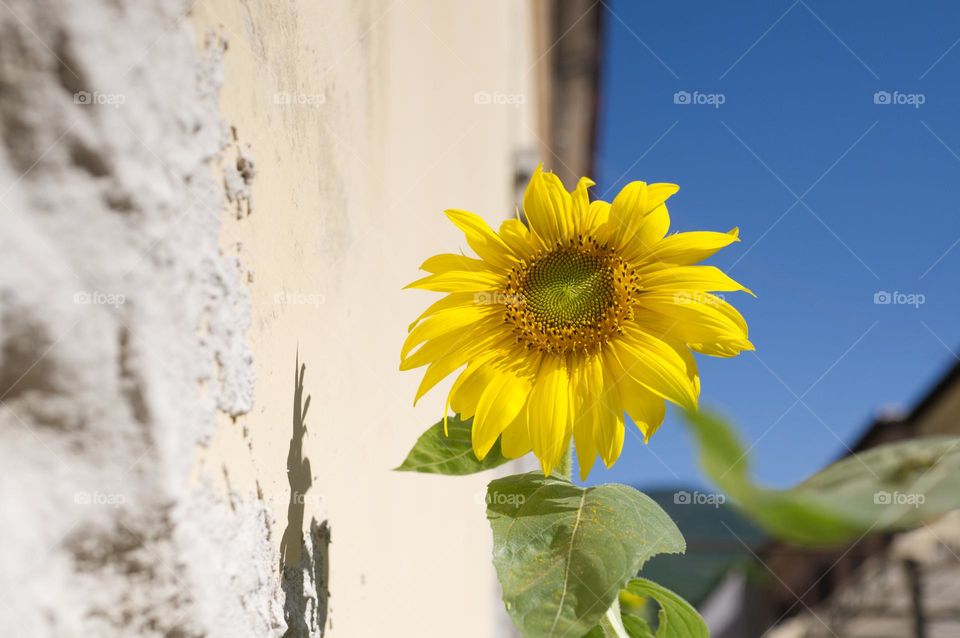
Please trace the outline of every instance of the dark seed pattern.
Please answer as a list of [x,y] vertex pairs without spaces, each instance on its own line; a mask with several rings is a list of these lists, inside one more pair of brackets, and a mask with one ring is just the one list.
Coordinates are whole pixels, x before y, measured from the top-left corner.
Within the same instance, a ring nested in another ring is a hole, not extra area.
[[623,323],[633,318],[633,300],[639,292],[639,279],[631,266],[606,245],[601,245],[591,237],[580,236],[565,243],[560,243],[515,266],[508,276],[508,282],[503,294],[505,302],[505,321],[513,325],[517,341],[529,348],[552,354],[595,353],[612,338],[622,332]]

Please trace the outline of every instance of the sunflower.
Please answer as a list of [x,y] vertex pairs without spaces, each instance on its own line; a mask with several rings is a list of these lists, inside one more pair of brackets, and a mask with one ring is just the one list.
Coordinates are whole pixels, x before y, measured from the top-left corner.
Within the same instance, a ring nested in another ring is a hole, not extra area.
[[461,230],[477,258],[452,253],[432,256],[420,268],[430,274],[407,286],[448,294],[430,306],[411,326],[401,352],[401,370],[427,366],[414,403],[444,378],[460,370],[449,392],[445,414],[453,410],[464,418],[473,417],[472,447],[481,461],[500,437],[503,455],[514,459],[533,450],[546,475],[558,467],[573,437],[582,478],[586,478],[598,455],[609,468],[622,452],[627,414],[647,441],[664,419],[665,400],[695,410],[701,385],[692,351],[725,358],[753,349],[743,317],[716,292],[750,291],[713,266],[695,265],[738,239],[738,231],[668,233],[669,219],[665,201],[680,189],[675,184],[631,182],[611,202],[589,200],[588,189],[595,183],[584,177],[570,193],[556,175],[537,169],[525,191],[523,206],[526,219],[507,219],[496,233],[479,216],[462,210],[446,210],[446,215]]

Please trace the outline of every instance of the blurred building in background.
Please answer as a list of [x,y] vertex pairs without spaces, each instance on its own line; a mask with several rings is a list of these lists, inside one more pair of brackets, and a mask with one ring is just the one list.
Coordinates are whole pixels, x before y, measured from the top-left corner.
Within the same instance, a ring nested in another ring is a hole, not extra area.
[[[716,638],[951,638],[960,635],[960,512],[955,512],[902,534],[868,534],[851,545],[826,549],[799,548],[782,542],[765,542],[728,526],[727,542],[734,541],[748,554],[718,578],[711,592],[697,601]],[[954,367],[907,415],[887,414],[876,420],[851,447],[851,455],[882,444],[935,435],[960,435],[960,365]]]

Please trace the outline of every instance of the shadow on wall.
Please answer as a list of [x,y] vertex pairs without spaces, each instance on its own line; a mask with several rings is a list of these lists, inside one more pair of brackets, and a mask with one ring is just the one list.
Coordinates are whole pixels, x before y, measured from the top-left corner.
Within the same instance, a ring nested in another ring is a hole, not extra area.
[[321,524],[311,517],[309,533],[306,537],[303,532],[305,512],[306,494],[312,485],[311,461],[303,455],[303,442],[306,431],[306,417],[310,403],[310,395],[304,396],[305,364],[300,364],[297,353],[294,378],[293,427],[287,459],[287,473],[291,492],[288,506],[287,523],[281,542],[280,553],[280,571],[282,575],[282,589],[285,595],[284,614],[288,628],[283,638],[317,638],[325,634],[328,615],[329,552],[330,532],[327,521]]

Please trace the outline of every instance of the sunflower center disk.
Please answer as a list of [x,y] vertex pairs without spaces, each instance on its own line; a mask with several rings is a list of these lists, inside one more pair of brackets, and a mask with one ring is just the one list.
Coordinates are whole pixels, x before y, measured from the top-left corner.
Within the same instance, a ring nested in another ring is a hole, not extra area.
[[530,312],[544,324],[554,328],[595,325],[602,319],[606,310],[613,302],[613,286],[610,273],[602,258],[594,255],[582,254],[566,250],[548,254],[531,266],[523,285],[523,292]]
[[544,352],[559,354],[578,352],[594,352],[620,330],[620,324],[632,316],[630,300],[637,290],[636,279],[625,262],[612,252],[590,243],[580,241],[576,246],[561,247],[542,253],[529,262],[516,267],[510,274],[505,292],[506,321],[514,326],[518,341]]

